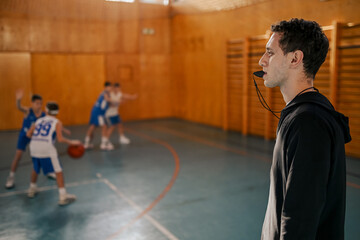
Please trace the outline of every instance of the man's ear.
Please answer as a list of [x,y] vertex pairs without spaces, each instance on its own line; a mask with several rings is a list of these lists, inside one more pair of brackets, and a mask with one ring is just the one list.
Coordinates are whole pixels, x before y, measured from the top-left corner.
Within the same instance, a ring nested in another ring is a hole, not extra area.
[[294,67],[296,67],[303,62],[303,59],[304,55],[302,51],[301,50],[297,50],[293,52],[292,52],[290,56],[291,57],[290,61],[291,59],[291,65]]

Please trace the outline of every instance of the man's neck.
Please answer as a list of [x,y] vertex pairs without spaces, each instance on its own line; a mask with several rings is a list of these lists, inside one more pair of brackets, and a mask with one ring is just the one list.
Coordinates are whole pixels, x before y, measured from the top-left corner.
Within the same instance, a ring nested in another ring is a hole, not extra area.
[[280,90],[283,96],[283,98],[287,106],[300,92],[302,94],[306,92],[314,91],[314,89],[309,89],[303,92],[302,91],[308,88],[314,87],[313,86],[313,79],[305,78],[301,79],[300,79],[288,81],[282,86],[280,86]]

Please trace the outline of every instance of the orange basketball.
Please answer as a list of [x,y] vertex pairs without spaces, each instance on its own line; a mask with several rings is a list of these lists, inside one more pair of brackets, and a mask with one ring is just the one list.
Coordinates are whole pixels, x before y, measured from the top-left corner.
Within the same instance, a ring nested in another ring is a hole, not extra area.
[[67,151],[69,156],[73,158],[78,158],[82,157],[85,151],[85,149],[83,145],[69,145]]

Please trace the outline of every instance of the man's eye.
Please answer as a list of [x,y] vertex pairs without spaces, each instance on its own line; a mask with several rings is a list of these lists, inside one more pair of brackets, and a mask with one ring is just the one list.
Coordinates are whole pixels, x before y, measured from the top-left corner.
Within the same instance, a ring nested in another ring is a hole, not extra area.
[[268,55],[271,56],[274,54],[271,52],[267,52]]

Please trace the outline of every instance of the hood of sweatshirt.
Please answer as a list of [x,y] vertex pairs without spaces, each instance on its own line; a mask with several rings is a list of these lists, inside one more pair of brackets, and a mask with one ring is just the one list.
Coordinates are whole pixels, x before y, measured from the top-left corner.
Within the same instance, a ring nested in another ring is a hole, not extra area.
[[346,143],[350,142],[351,140],[349,125],[349,119],[341,113],[336,111],[333,106],[327,98],[321,94],[317,92],[308,92],[300,95],[294,98],[281,112],[281,118],[279,123],[281,126],[281,123],[286,115],[291,112],[297,107],[302,104],[309,103],[317,104],[325,109],[333,116],[335,121],[337,121],[339,125],[342,128],[345,142]]

